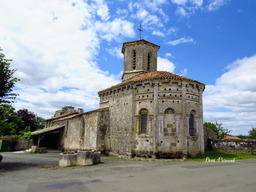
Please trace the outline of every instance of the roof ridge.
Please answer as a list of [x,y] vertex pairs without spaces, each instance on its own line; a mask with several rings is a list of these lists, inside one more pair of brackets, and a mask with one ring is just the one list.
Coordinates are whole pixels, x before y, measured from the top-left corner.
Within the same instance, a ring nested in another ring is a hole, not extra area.
[[106,91],[106,90],[114,88],[129,83],[139,82],[147,80],[162,79],[168,79],[181,80],[185,80],[192,81],[197,83],[204,84],[198,81],[175,73],[166,71],[154,71],[150,72],[146,71],[142,73],[144,74],[140,74],[125,80],[118,84],[102,90],[98,92],[98,93]]

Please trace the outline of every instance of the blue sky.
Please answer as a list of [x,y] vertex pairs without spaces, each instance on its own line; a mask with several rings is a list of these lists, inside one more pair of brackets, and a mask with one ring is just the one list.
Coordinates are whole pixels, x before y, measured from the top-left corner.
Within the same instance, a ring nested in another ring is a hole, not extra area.
[[256,0],[176,0],[112,1],[96,0],[92,1],[72,0],[47,0],[43,1],[25,0],[9,0],[1,2],[0,13],[0,32],[0,46],[7,58],[13,59],[12,67],[18,71],[14,75],[22,80],[16,84],[16,92],[20,94],[18,102],[13,106],[17,109],[26,108],[45,118],[51,117],[56,110],[66,105],[70,105],[82,108],[86,111],[98,108],[98,91],[120,82],[123,68],[123,57],[121,53],[122,43],[139,39],[139,24],[142,23],[142,38],[161,46],[158,52],[158,70],[164,70],[187,76],[188,77],[203,82],[206,86],[203,99],[204,105],[204,121],[215,121],[222,122],[224,127],[233,131],[232,135],[246,134],[256,122],[256,35]]

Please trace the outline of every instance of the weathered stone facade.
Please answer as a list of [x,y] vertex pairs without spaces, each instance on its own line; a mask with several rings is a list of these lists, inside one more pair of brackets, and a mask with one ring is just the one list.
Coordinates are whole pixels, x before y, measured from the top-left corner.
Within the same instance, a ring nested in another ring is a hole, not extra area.
[[255,139],[251,140],[249,139],[244,140],[228,139],[220,139],[218,140],[210,140],[208,143],[210,148],[215,149],[219,151],[234,153],[250,154],[254,153],[255,155],[256,151],[256,141]]
[[189,156],[200,156],[204,154],[204,140],[203,117],[202,94],[206,85],[195,80],[190,79],[180,75],[164,71],[157,71],[157,51],[161,47],[142,39],[137,41],[129,42],[123,44],[122,52],[124,55],[124,71],[121,83],[106,89],[98,92],[100,99],[100,109],[85,113],[77,114],[73,117],[66,119],[59,119],[54,121],[54,125],[61,124],[65,125],[64,137],[64,148],[72,150],[83,148],[90,148],[108,152],[112,155],[122,155],[130,157],[137,156],[147,157],[178,158]]
[[[157,52],[160,47],[144,40],[134,41],[135,42],[124,43],[122,51],[124,55],[124,67],[123,82],[117,85],[99,92],[100,100],[100,107],[109,107],[110,121],[110,144],[105,147],[114,154],[154,157],[152,156],[165,157],[199,156],[204,154],[203,112],[202,105],[202,93],[205,86],[199,82],[182,76],[167,72],[161,71],[156,71],[157,67]],[[193,133],[189,133],[189,120],[192,115]],[[142,118],[145,119],[142,124]],[[142,128],[144,122],[144,131]]]

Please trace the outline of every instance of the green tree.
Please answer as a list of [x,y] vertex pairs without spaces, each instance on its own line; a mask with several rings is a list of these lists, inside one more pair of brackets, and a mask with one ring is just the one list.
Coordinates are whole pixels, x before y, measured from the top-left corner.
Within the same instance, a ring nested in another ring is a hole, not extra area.
[[256,139],[256,124],[254,125],[253,125],[251,130],[247,131],[249,132],[250,139]]
[[0,136],[13,135],[20,135],[20,134],[24,125],[24,121],[23,123],[22,117],[18,116],[17,112],[13,111],[15,110],[11,105],[7,104],[4,104],[0,106]]
[[45,119],[39,116],[35,116],[34,120],[33,120],[35,124],[36,128],[36,130],[43,129],[45,125]]
[[67,113],[68,111],[68,106],[63,106],[65,107],[62,107],[61,111],[61,115]]
[[221,126],[223,125],[222,123],[218,123],[216,119],[215,123],[207,122],[204,123],[204,126],[210,129],[216,133],[217,134],[217,138],[219,139],[223,139],[227,134],[228,136],[231,131],[232,133],[232,130],[224,129],[225,128]]
[[[3,58],[6,56],[4,54],[0,52],[0,104],[5,103],[10,103],[14,101],[9,101],[16,98],[17,94],[13,93],[12,93],[14,85],[20,79],[13,77],[13,75],[16,70],[14,69],[10,69],[10,61],[12,61],[12,59],[7,59]],[[0,50],[1,51],[2,51],[1,47]]]

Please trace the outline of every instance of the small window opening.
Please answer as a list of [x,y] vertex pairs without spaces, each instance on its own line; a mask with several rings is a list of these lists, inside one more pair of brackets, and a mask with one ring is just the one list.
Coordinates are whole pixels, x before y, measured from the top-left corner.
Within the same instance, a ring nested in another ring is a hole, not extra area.
[[150,68],[150,54],[148,54],[148,68],[147,66],[149,72]]
[[133,51],[133,68],[135,71],[136,67],[136,51]]

